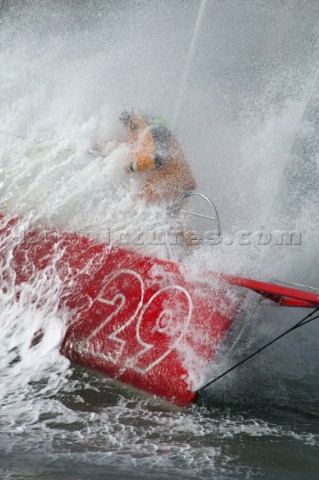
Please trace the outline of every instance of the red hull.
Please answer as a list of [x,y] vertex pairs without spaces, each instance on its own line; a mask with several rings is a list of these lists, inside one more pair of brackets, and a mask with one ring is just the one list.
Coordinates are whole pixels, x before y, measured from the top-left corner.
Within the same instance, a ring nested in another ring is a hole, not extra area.
[[[54,265],[54,272],[62,281],[63,287],[58,306],[69,311],[69,321],[61,349],[62,354],[71,360],[146,391],[163,397],[180,405],[186,405],[193,401],[200,376],[198,370],[212,360],[222,337],[229,328],[231,320],[235,318],[238,305],[227,297],[227,288],[224,283],[215,294],[202,284],[186,281],[177,264],[143,256],[133,251],[112,247],[97,243],[83,236],[46,230],[33,229],[24,233],[13,249],[10,269],[16,273],[15,284],[33,281],[39,272]],[[9,222],[2,221],[0,255],[7,258],[10,241],[17,232],[18,220],[14,219]]]

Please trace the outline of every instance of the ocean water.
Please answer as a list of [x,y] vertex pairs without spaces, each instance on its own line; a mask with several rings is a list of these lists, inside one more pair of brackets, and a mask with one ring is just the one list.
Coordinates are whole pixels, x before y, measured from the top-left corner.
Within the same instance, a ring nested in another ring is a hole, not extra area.
[[[273,279],[318,287],[318,95],[319,6],[316,0],[255,0],[206,0],[198,32],[194,33],[200,2],[186,1],[4,0],[0,3],[0,213],[22,216],[21,230],[35,224],[83,234],[102,241],[119,241],[121,233],[133,230],[168,229],[164,207],[149,207],[135,198],[142,181],[123,170],[130,152],[117,117],[125,107],[164,115],[171,126],[178,111],[174,132],[181,143],[198,182],[198,191],[212,198],[221,219],[222,241],[217,245],[203,245],[184,260],[174,247],[144,245],[132,246],[152,255],[177,258],[196,277],[206,268],[267,280]],[[317,479],[319,474],[319,384],[318,323],[314,322],[294,332],[205,391],[196,404],[184,410],[72,364],[58,353],[68,318],[56,308],[62,286],[55,274],[39,276],[32,284],[23,284],[18,301],[7,266],[19,236],[13,238],[1,267],[0,320],[0,478],[9,479],[256,479]],[[207,381],[296,322],[306,312],[272,306],[264,301],[251,316],[258,296],[250,295],[237,326],[252,318],[233,351],[212,365]],[[101,141],[111,141],[106,158],[92,156],[90,149]],[[44,333],[41,343],[30,349],[31,338],[41,328]],[[296,234],[292,244],[277,241],[283,232]],[[185,67],[193,39],[193,56],[185,79]]]

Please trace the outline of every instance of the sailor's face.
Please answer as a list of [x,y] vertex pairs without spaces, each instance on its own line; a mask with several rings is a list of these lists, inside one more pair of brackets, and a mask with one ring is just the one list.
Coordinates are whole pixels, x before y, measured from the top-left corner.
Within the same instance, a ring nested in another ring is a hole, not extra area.
[[131,117],[125,127],[127,132],[127,133],[132,140],[137,140],[139,133],[141,130],[143,126],[143,122],[137,117]]

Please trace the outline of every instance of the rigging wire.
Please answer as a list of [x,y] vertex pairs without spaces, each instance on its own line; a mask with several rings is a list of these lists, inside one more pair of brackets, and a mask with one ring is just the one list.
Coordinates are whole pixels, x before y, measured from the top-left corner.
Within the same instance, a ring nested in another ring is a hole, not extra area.
[[186,62],[180,87],[177,97],[173,118],[172,127],[174,129],[176,128],[177,122],[181,112],[181,109],[184,98],[186,88],[188,81],[191,68],[195,55],[197,45],[199,37],[201,27],[203,23],[205,13],[208,0],[201,0],[199,7],[197,16],[191,41]]
[[195,392],[198,394],[226,375],[240,366],[279,340],[294,330],[303,326],[319,318],[319,315],[314,315],[319,311],[319,307],[311,312],[298,322],[287,330],[263,346],[234,365],[221,374],[216,377],[205,384]]
[[254,314],[261,303],[262,302],[266,300],[266,299],[262,297],[260,298],[259,298],[248,318],[245,322],[238,335],[234,342],[226,354],[228,357],[234,348],[236,346],[243,335],[249,324],[252,323]]
[[0,133],[10,136],[17,137],[15,138],[27,139],[27,137],[19,135],[9,132],[1,130],[0,129]]

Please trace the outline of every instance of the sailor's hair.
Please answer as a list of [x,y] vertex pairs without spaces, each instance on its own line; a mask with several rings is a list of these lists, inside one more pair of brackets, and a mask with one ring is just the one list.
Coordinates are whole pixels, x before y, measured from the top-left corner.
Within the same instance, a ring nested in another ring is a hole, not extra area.
[[134,114],[134,112],[132,109],[130,112],[127,110],[125,110],[120,114],[119,119],[122,124],[127,125],[131,119]]
[[124,124],[126,127],[134,116],[140,117],[148,124],[152,127],[166,127],[167,123],[166,119],[162,116],[154,116],[143,114],[139,114],[135,113],[133,109],[131,111],[125,110],[120,114],[119,118],[120,122]]
[[162,127],[166,127],[167,125],[167,121],[163,116],[160,116],[156,117],[151,117],[149,120],[149,124],[152,126]]

